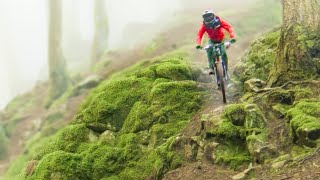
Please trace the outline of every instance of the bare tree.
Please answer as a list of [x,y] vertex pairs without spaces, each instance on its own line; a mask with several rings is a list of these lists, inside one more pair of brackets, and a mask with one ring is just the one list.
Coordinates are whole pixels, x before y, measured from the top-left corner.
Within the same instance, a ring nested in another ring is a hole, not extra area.
[[108,47],[109,28],[108,19],[106,8],[106,0],[94,0],[94,14],[95,30],[93,43],[92,48],[92,53],[91,57],[92,65],[93,65],[100,60],[102,56]]
[[268,84],[270,86],[275,86],[291,80],[301,80],[315,75],[320,73],[319,59],[320,57],[320,44],[316,42],[319,41],[320,21],[320,6],[319,0],[282,0],[283,8],[283,25],[281,31],[280,41],[278,47],[277,56],[274,63],[274,67],[270,74]]
[[62,15],[61,0],[49,0],[49,36],[48,53],[49,53],[48,57],[49,61],[48,65],[49,67],[49,78],[50,82],[49,93],[49,99],[47,105],[48,107],[56,99],[58,98],[66,91],[70,84],[70,80],[67,71],[65,58],[64,58],[61,46],[62,46],[62,30],[61,26],[62,22]]

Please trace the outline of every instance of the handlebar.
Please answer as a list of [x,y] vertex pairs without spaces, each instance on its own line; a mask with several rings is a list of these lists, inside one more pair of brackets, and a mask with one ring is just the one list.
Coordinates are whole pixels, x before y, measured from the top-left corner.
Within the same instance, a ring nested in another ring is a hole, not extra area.
[[222,45],[229,46],[232,44],[233,44],[237,41],[234,39],[229,40],[231,41],[226,41],[221,43],[209,44],[204,47],[201,47],[200,50],[204,50],[205,51],[209,49],[210,48],[222,46]]

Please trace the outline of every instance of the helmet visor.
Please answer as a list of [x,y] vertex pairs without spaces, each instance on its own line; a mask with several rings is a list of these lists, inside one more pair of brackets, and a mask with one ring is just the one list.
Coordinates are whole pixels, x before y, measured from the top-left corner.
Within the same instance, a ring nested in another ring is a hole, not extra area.
[[205,23],[212,23],[214,19],[214,17],[212,14],[211,16],[203,17]]
[[207,27],[214,28],[214,29],[220,27],[221,25],[221,23],[219,19],[215,17],[210,21],[208,22],[204,21],[204,22]]

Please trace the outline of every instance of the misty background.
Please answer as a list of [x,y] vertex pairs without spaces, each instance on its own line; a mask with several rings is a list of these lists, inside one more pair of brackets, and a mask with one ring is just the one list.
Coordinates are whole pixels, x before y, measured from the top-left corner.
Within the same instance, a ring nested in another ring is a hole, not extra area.
[[[0,109],[4,108],[7,103],[14,97],[31,89],[39,81],[47,80],[48,76],[47,74],[48,70],[47,64],[48,60],[48,10],[47,1],[41,0],[0,0],[0,90]],[[109,22],[109,50],[121,48],[131,48],[140,43],[147,42],[159,33],[170,21],[170,17],[175,16],[177,12],[183,13],[182,8],[195,8],[200,1],[192,0],[137,0],[133,1],[127,0],[119,0],[111,2],[107,0],[107,7]],[[93,20],[93,0],[64,0],[63,5],[63,49],[69,71],[75,70],[82,71],[89,62],[94,27]],[[218,5],[224,4],[224,8],[229,6],[236,7],[240,5],[231,0],[227,0],[223,2],[215,0],[205,0],[200,3],[212,4],[211,8],[218,9]],[[244,6],[255,0],[246,0],[239,3]],[[201,20],[201,11],[199,11],[199,20]],[[197,29],[189,29],[196,33]]]

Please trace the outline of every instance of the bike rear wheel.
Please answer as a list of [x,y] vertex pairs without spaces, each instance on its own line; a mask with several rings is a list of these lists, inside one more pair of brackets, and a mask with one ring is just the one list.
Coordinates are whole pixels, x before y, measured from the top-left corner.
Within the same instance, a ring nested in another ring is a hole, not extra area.
[[220,80],[220,89],[222,93],[223,99],[223,103],[227,103],[226,99],[225,88],[225,84],[224,73],[223,69],[222,65],[223,66],[220,60],[220,58],[217,58],[216,65],[217,74],[218,78],[218,81],[217,84]]

